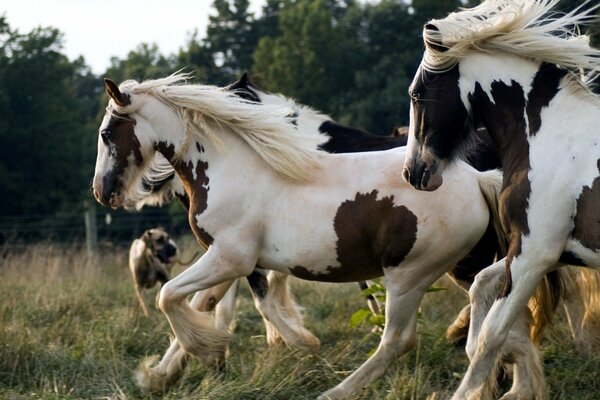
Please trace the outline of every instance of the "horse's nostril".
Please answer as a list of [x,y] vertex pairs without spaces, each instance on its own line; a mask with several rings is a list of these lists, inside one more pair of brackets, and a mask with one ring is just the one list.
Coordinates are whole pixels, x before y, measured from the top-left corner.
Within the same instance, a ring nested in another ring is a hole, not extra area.
[[410,173],[408,168],[404,167],[403,170],[402,175],[405,181],[410,183]]

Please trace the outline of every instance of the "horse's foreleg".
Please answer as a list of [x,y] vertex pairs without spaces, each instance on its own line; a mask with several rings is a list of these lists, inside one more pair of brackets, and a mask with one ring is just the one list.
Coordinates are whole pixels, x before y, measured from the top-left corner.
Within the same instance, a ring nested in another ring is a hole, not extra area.
[[160,293],[159,306],[161,310],[166,316],[177,339],[182,348],[196,357],[208,363],[216,362],[221,363],[224,359],[225,351],[229,338],[227,327],[219,326],[213,316],[208,313],[195,311],[186,301],[186,296],[194,292],[214,286],[224,281],[248,274],[252,271],[253,265],[250,267],[234,262],[229,258],[227,253],[221,252],[213,245],[201,258],[186,270],[163,286]]
[[304,328],[302,314],[293,300],[288,284],[288,276],[279,272],[270,271],[266,278],[261,271],[256,271],[248,277],[256,307],[264,318],[267,334],[268,345],[275,345],[280,337],[288,346],[310,352],[318,351],[320,342],[311,332]]
[[467,345],[467,353],[471,361],[466,374],[453,398],[457,400],[486,398],[489,394],[490,381],[495,377],[492,373],[500,355],[500,350],[509,334],[510,328],[519,317],[524,317],[522,313],[540,281],[549,269],[547,265],[542,267],[526,263],[523,257],[516,257],[513,261],[511,268],[513,279],[513,287],[511,292],[507,297],[496,300],[504,274],[503,269],[505,260],[501,260],[479,273],[470,291],[471,301],[471,323]]
[[[183,374],[190,357],[180,345],[177,339],[172,339],[168,348],[158,363],[156,365],[157,356],[149,357],[143,361],[135,372],[135,376],[138,387],[145,392],[159,392],[165,390],[178,381]],[[224,295],[234,291],[232,285],[237,287],[239,281],[225,281],[213,287],[196,293],[190,302],[190,306],[198,311],[211,311],[219,304],[221,299]]]
[[385,373],[391,363],[401,355],[412,349],[416,343],[416,332],[417,310],[427,287],[435,280],[438,276],[420,277],[418,288],[413,284],[415,280],[414,273],[418,269],[402,266],[403,272],[399,269],[394,271],[386,272],[386,307],[385,311],[386,321],[381,341],[376,351],[364,364],[338,385],[321,395],[319,399],[323,400],[344,399],[353,397],[364,387]]
[[542,362],[540,358],[539,353],[530,336],[532,321],[531,310],[527,307],[522,311],[522,316],[517,319],[509,332],[508,338],[504,347],[502,356],[503,360],[513,365],[513,383],[510,390],[500,398],[502,400],[543,399],[545,391],[545,381]]

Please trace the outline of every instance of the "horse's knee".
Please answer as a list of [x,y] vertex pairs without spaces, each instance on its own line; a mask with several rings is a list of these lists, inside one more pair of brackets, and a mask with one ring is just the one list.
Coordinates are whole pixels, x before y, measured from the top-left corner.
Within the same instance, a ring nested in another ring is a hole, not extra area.
[[171,283],[173,281],[169,281],[161,288],[158,299],[158,306],[163,313],[167,312],[170,306],[179,300],[180,296],[178,296],[177,292]]

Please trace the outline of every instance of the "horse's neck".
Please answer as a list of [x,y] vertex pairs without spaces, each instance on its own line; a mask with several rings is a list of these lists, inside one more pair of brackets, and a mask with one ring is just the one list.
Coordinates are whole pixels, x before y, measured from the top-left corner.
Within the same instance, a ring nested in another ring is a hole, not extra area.
[[189,200],[189,204],[178,190],[174,192],[185,205],[193,208],[198,206],[198,202],[205,203],[210,181],[219,180],[221,175],[230,174],[223,179],[234,179],[231,165],[243,165],[245,168],[236,168],[235,171],[258,169],[261,165],[258,155],[235,134],[226,129],[221,132],[216,132],[222,146],[222,149],[209,141],[196,138],[187,138],[185,148],[179,148],[172,144],[159,143],[157,147],[172,165],[181,181],[185,194]]

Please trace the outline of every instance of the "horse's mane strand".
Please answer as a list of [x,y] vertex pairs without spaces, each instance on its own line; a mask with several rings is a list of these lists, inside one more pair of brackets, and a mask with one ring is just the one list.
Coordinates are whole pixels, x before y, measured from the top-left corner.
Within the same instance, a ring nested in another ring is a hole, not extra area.
[[151,94],[177,111],[184,122],[186,132],[183,149],[196,137],[204,141],[208,140],[218,148],[223,148],[223,143],[218,136],[219,130],[229,129],[241,138],[265,161],[279,174],[293,181],[308,181],[319,166],[317,146],[323,141],[322,136],[302,134],[290,120],[291,111],[288,107],[276,106],[251,102],[237,96],[233,92],[214,86],[191,84],[183,84],[188,78],[187,74],[177,73],[164,78],[142,82],[126,81],[121,86],[123,90],[132,94]]
[[588,35],[579,34],[578,25],[588,24],[597,18],[594,14],[599,5],[582,10],[589,5],[589,1],[567,14],[561,14],[551,11],[559,0],[487,0],[478,6],[452,13],[443,19],[430,21],[425,27],[423,34],[427,46],[423,60],[423,68],[434,71],[441,71],[449,69],[472,50],[491,53],[506,53],[533,59],[558,65],[574,71],[589,74],[594,76],[600,73],[600,50],[590,47]]

